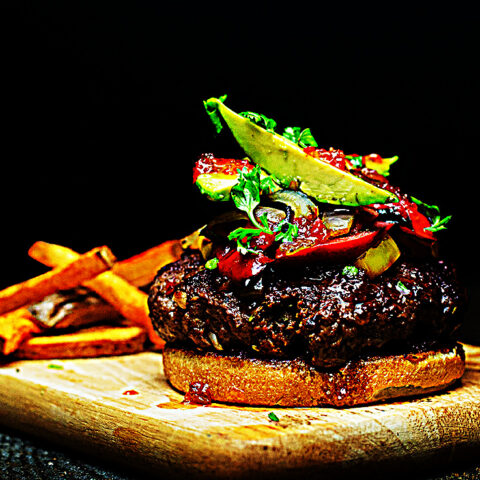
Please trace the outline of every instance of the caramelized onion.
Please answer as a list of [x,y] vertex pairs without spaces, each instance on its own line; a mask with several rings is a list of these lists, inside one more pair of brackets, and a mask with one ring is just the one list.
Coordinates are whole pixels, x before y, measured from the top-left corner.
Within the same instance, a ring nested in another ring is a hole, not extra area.
[[269,200],[274,203],[279,203],[289,207],[297,218],[302,217],[314,219],[314,218],[318,217],[318,208],[308,196],[300,192],[289,190],[281,190],[268,196]]
[[353,212],[346,210],[336,209],[331,211],[327,211],[323,213],[322,220],[329,232],[330,237],[335,237],[348,234],[353,224],[354,216]]

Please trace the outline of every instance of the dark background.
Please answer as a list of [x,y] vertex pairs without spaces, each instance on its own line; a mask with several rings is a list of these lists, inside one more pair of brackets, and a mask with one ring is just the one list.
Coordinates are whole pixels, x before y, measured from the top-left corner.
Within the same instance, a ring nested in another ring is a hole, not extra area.
[[215,139],[201,100],[228,93],[228,105],[237,110],[255,110],[274,118],[281,127],[288,125],[310,126],[321,146],[341,148],[348,153],[378,153],[387,157],[398,153],[400,160],[392,169],[392,181],[428,203],[439,204],[443,215],[454,215],[448,230],[441,233],[444,254],[455,259],[473,298],[466,326],[466,340],[480,341],[477,323],[479,286],[477,277],[479,244],[477,114],[478,16],[467,7],[404,7],[388,2],[381,8],[362,3],[355,8],[343,3],[327,7],[318,2],[281,4],[277,2],[188,3],[55,1],[3,1],[0,18],[1,88],[1,190],[2,219],[0,288],[45,271],[27,256],[27,248],[37,239],[62,244],[81,251],[107,243],[120,260],[171,238],[181,237],[202,224],[209,214],[208,205],[191,184],[191,168],[199,153],[210,151],[223,156],[234,146],[227,138]]

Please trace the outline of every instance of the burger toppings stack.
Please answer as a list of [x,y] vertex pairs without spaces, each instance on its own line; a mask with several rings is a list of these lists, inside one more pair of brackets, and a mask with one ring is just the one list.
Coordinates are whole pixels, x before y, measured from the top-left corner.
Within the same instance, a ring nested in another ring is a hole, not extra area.
[[368,403],[441,390],[455,383],[464,373],[464,353],[456,338],[465,303],[464,292],[453,266],[439,256],[438,233],[446,228],[451,216],[441,216],[439,209],[405,193],[388,181],[391,167],[399,158],[345,153],[339,149],[319,147],[310,130],[287,126],[281,135],[274,120],[253,112],[236,113],[226,106],[226,95],[203,102],[217,132],[228,129],[246,156],[222,159],[211,153],[200,155],[193,168],[193,180],[202,194],[223,210],[185,240],[182,257],[160,269],[151,287],[148,301],[151,320],[159,336],[165,341],[164,358],[165,373],[173,386],[187,393],[191,385],[205,384],[213,401],[263,405],[304,406],[327,405],[344,406]]

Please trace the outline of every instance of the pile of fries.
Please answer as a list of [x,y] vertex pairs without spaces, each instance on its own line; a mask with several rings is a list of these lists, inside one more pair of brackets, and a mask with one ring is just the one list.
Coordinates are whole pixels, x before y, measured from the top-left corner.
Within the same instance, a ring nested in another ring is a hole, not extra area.
[[[143,350],[148,345],[154,348],[163,348],[163,342],[154,331],[148,314],[147,295],[144,291],[152,281],[159,268],[180,258],[185,245],[185,239],[165,242],[126,260],[118,261],[108,247],[104,246],[95,248],[82,255],[66,247],[39,241],[33,244],[28,252],[30,257],[51,268],[45,273],[0,291],[0,356],[11,356],[24,359],[89,357],[96,356],[131,353]],[[69,321],[68,314],[59,321],[46,320],[35,314],[35,307],[40,302],[47,302],[51,295],[58,295],[77,289],[89,292],[100,300],[89,303],[84,315],[71,315],[75,320]]]

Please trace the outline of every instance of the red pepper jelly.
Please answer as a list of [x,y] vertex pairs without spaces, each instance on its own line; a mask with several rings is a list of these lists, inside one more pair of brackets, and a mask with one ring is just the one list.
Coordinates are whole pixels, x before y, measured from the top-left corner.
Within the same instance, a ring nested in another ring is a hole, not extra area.
[[202,174],[219,173],[226,175],[237,175],[238,171],[236,171],[245,168],[249,171],[253,170],[254,166],[247,159],[235,159],[217,158],[212,154],[202,154],[195,164],[193,175],[193,183],[197,180],[198,176]]

